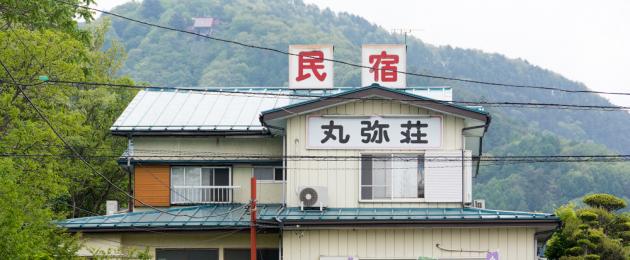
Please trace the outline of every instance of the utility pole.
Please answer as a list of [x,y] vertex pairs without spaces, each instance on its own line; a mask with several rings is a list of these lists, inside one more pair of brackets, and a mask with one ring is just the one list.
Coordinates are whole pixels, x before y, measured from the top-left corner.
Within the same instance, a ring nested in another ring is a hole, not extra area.
[[250,214],[251,218],[250,223],[250,260],[257,260],[256,239],[256,222],[257,216],[256,218],[257,213],[256,202],[256,177],[252,175],[250,184],[251,186],[251,193]]

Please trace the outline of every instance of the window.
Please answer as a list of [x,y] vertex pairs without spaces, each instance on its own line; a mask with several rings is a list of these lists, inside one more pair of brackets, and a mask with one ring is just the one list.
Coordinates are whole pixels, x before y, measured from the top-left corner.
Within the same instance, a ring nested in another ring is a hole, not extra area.
[[173,186],[226,186],[230,186],[230,169],[226,167],[172,167],[172,182]]
[[172,167],[171,172],[171,202],[174,204],[187,204],[217,202],[230,202],[232,192],[230,168],[224,167],[205,167],[190,166],[186,167]]
[[218,249],[156,249],[156,259],[159,260],[214,260],[218,259]]
[[284,171],[282,167],[255,167],[254,170],[254,176],[256,177],[257,181],[270,182],[283,182],[285,179]]
[[[250,249],[224,249],[224,260],[237,260],[250,259]],[[279,249],[257,249],[257,260],[275,259],[279,259]]]
[[361,161],[361,200],[384,200],[413,199],[424,198],[424,155],[396,154],[363,154]]

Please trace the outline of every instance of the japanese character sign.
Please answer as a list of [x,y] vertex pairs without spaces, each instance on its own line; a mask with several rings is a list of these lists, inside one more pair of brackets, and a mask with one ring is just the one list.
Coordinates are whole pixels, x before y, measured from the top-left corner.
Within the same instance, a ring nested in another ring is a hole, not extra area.
[[333,61],[329,61],[333,59],[333,45],[291,45],[289,48],[289,72],[289,88],[298,89],[312,89],[333,88]]
[[362,116],[309,116],[308,121],[308,148],[315,149],[419,149],[441,148],[442,117],[438,116],[406,116],[402,117],[396,116]]
[[406,75],[399,72],[406,72],[406,45],[384,45],[372,44],[370,45],[363,45],[362,52],[362,86],[367,86],[376,83],[385,87],[398,88],[406,88]]

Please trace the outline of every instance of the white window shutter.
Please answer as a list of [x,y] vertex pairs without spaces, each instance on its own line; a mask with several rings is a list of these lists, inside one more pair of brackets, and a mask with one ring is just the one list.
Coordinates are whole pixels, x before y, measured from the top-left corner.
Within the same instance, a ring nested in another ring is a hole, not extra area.
[[437,151],[427,150],[425,153],[425,201],[430,202],[462,202],[463,173],[462,168],[462,150],[445,150]]

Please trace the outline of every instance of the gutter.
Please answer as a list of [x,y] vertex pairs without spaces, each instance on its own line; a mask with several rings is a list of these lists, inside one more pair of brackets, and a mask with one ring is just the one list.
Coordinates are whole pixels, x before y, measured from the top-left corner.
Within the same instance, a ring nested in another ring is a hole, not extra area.
[[384,227],[392,227],[401,226],[406,227],[411,225],[415,226],[430,227],[452,227],[456,226],[469,227],[534,227],[547,228],[553,231],[559,224],[560,220],[556,218],[550,218],[548,219],[531,219],[527,220],[521,219],[512,219],[508,220],[490,219],[486,221],[464,220],[420,220],[416,221],[410,220],[401,221],[383,220],[356,220],[346,221],[332,220],[310,221],[284,221],[284,230],[298,229],[302,229],[310,227],[315,228],[344,228],[367,227],[371,228]]

